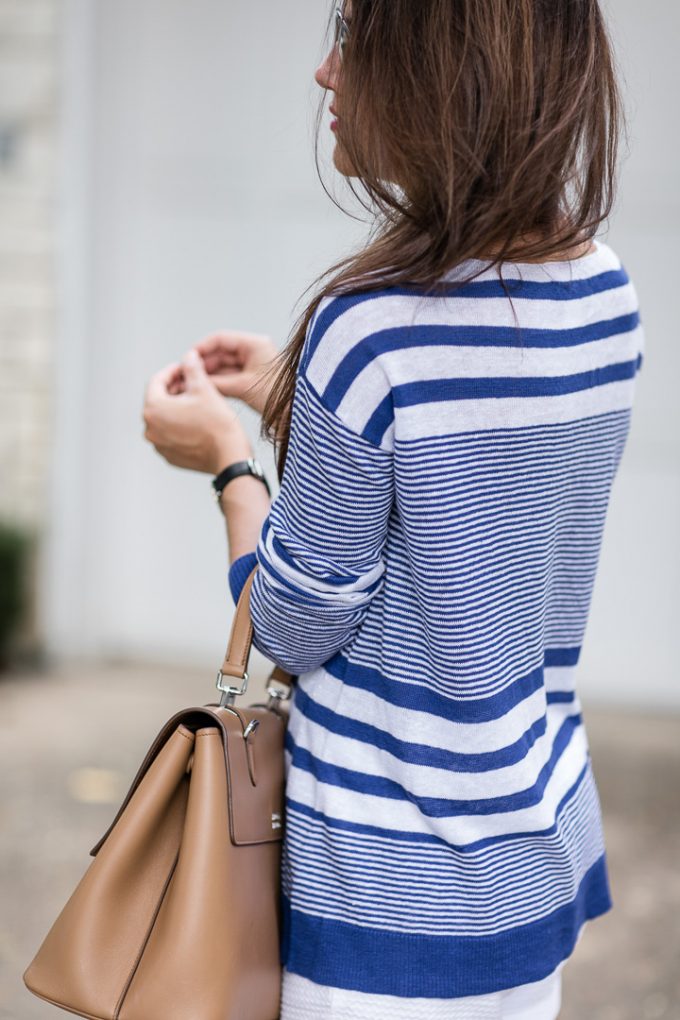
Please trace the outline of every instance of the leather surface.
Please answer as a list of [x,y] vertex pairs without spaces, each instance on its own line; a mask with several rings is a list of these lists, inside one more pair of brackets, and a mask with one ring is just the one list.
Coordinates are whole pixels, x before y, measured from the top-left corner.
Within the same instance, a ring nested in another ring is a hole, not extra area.
[[187,811],[177,866],[120,1011],[120,1020],[162,1020],[199,1017],[203,1020],[271,1020],[278,1016],[280,987],[276,902],[279,862],[279,843],[236,848],[225,836],[227,829],[227,790],[223,748],[218,731],[213,727],[197,731]]
[[[200,725],[216,725],[221,733],[226,766],[232,779],[229,785],[229,829],[232,840],[239,844],[282,840],[281,830],[272,828],[272,815],[283,813],[283,745],[286,717],[285,708],[280,714],[258,705],[243,709],[221,708],[215,703],[203,706],[182,710],[169,720],[157,735],[139,769],[111,825],[89,853],[95,855],[111,833],[153,760],[174,729],[181,723],[190,729],[195,729]],[[243,735],[245,728],[253,717],[258,720],[259,725],[246,741]],[[256,784],[252,780],[251,775],[257,778]]]
[[185,769],[194,744],[193,735],[179,727],[151,766],[123,818],[110,835],[104,851],[91,864],[51,928],[23,978],[29,989],[85,1015],[107,1018],[118,1017],[117,1009],[175,866],[181,841],[189,789]]
[[[216,709],[224,714],[228,734],[227,753],[229,776],[229,825],[232,842],[238,846],[282,839],[281,821],[284,809],[284,767],[283,744],[285,733],[285,719],[265,708],[251,707],[231,715],[225,710]],[[246,741],[243,736],[244,729],[253,718],[260,723]]]
[[[224,675],[236,678],[242,678],[246,672],[252,646],[253,630],[249,607],[250,603],[250,594],[255,575],[258,569],[257,565],[252,571],[245,583],[237,603],[231,634],[221,671]],[[272,679],[291,685],[294,677],[277,665],[272,674]]]
[[244,585],[238,601],[231,633],[221,672],[228,676],[241,677],[246,673],[252,642],[252,623],[249,612],[243,612],[243,606],[249,606],[250,592],[257,567],[252,571]]
[[[240,707],[211,704],[180,710],[164,724],[149,748],[111,825],[89,853],[94,858],[22,976],[28,990],[72,1013],[95,1020],[277,1020],[282,974],[279,957],[280,905],[280,857],[283,828],[285,707],[275,704]],[[227,657],[233,670],[247,662],[250,651],[249,596],[254,570],[238,603]],[[289,683],[292,678],[276,666],[269,679]]]

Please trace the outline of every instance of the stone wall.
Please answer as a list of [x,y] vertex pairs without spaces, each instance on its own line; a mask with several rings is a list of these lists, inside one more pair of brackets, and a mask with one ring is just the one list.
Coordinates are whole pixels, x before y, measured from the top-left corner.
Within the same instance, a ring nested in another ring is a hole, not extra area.
[[0,517],[39,527],[46,517],[45,488],[50,449],[55,318],[55,206],[57,90],[57,32],[60,0],[0,0]]
[[55,228],[58,85],[58,28],[61,9],[60,0],[0,0],[0,520],[30,531],[30,554],[24,568],[28,601],[15,643],[19,651],[33,653],[39,649],[39,628],[36,616],[36,578],[42,538],[48,515],[47,494],[53,407],[53,377],[56,307],[55,264]]

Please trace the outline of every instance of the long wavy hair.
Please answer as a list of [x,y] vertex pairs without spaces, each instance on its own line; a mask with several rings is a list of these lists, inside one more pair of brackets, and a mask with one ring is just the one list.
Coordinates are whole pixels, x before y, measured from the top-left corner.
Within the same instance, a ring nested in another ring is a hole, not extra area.
[[[280,479],[285,465],[297,369],[309,324],[323,296],[409,284],[435,289],[442,277],[468,259],[482,259],[501,274],[503,261],[549,261],[591,239],[611,211],[614,197],[618,142],[622,123],[620,95],[610,42],[598,0],[352,0],[351,34],[343,55],[339,137],[354,172],[349,186],[373,218],[369,240],[359,251],[334,264],[307,288],[315,291],[270,371],[274,372],[262,418],[261,435],[274,443]],[[319,171],[319,131],[326,97],[323,93],[316,121],[316,164]]]

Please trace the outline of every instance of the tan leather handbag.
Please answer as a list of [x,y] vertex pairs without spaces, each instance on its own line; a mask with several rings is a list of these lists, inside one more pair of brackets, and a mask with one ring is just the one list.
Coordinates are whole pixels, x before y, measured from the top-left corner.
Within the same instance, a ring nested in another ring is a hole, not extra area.
[[111,825],[90,853],[94,858],[22,977],[29,991],[63,1009],[95,1020],[277,1020],[279,1013],[281,970],[279,953],[280,861],[284,805],[284,739],[292,677],[277,666],[270,674],[269,703],[236,709],[234,699],[246,692],[251,644],[250,591],[257,566],[248,578],[238,602],[226,657],[216,680],[222,701],[179,711],[160,729]]

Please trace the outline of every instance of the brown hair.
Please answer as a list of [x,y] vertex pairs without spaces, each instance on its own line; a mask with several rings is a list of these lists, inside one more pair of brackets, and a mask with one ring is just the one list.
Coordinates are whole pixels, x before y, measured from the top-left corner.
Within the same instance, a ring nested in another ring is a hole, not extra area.
[[[361,251],[338,262],[311,285],[320,287],[294,327],[290,340],[274,363],[276,371],[262,418],[262,435],[276,443],[280,478],[285,463],[297,369],[309,322],[323,296],[409,283],[434,289],[442,276],[470,257],[484,259],[501,274],[503,261],[539,261],[551,259],[592,238],[610,212],[613,202],[620,117],[620,102],[611,48],[598,0],[353,0],[350,37],[343,56],[339,137],[355,173],[350,187],[375,220],[369,242]],[[317,118],[317,169],[319,128],[324,102]]]

